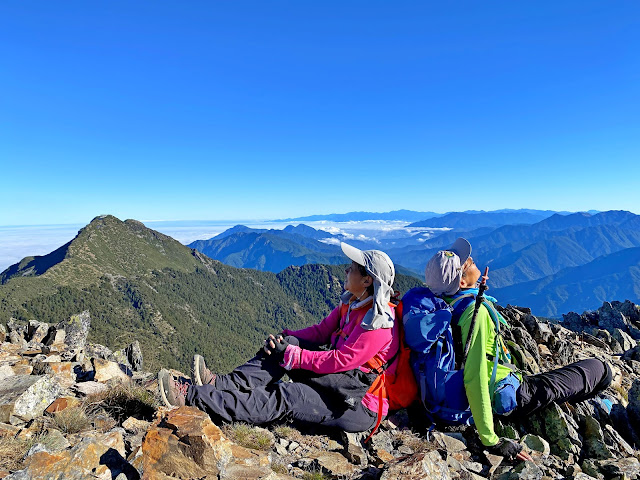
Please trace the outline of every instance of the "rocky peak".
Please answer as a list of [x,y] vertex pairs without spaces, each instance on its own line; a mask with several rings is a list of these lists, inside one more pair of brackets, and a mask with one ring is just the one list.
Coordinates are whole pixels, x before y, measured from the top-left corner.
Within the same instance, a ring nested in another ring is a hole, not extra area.
[[[272,424],[268,429],[241,425],[215,425],[206,414],[192,406],[169,410],[159,406],[155,374],[144,372],[142,357],[137,341],[115,352],[107,347],[86,342],[92,319],[88,311],[55,323],[10,321],[5,329],[0,329],[0,441],[3,455],[0,459],[0,477],[12,480],[32,478],[63,479],[102,478],[106,480],[183,478],[252,479],[458,479],[640,479],[637,445],[640,441],[640,349],[629,327],[636,326],[638,307],[628,302],[613,302],[583,316],[568,314],[569,322],[551,323],[540,321],[525,308],[511,306],[499,309],[512,325],[506,336],[518,358],[530,373],[557,367],[577,359],[596,356],[611,363],[615,371],[614,383],[602,396],[576,405],[554,405],[528,419],[496,419],[497,434],[518,440],[535,461],[511,463],[487,453],[479,443],[474,427],[439,428],[429,433],[422,431],[411,409],[393,413],[368,443],[363,443],[367,435]],[[576,326],[579,318],[586,322],[581,329],[570,329],[566,326]],[[617,323],[624,315],[625,325]]]

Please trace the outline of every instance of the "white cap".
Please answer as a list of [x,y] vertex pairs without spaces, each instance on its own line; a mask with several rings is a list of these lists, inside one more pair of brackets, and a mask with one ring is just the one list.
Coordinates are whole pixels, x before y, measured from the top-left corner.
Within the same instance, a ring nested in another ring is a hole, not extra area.
[[443,250],[438,252],[430,259],[425,268],[425,282],[431,291],[436,295],[451,295],[457,292],[460,287],[460,282],[463,273],[462,267],[470,256],[471,252],[471,244],[465,239],[460,236],[448,250]]
[[395,267],[389,256],[385,253],[379,250],[367,250],[363,251],[345,243],[341,242],[341,247],[346,256],[358,264],[364,267],[373,280],[374,290],[374,302],[373,306],[367,313],[363,319],[361,326],[367,330],[374,330],[380,328],[391,328],[393,325],[393,319],[388,302],[393,291],[392,288],[395,276]]

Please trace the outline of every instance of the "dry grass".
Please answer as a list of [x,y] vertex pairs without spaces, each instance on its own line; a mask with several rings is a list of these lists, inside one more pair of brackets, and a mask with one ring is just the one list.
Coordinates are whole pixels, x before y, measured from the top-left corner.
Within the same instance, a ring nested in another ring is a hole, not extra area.
[[252,449],[266,451],[271,449],[273,438],[265,431],[256,429],[248,424],[242,423],[225,424],[222,429],[227,438],[241,446]]
[[25,456],[33,445],[40,443],[49,446],[49,436],[45,434],[39,434],[28,438],[0,437],[0,470],[5,470],[14,471],[19,469]]
[[282,438],[293,441],[298,441],[301,435],[297,430],[289,426],[285,425],[278,425],[273,430],[274,434],[280,438]]
[[85,404],[80,404],[80,405],[67,408],[58,412],[55,412],[52,416],[48,417],[48,423],[51,428],[54,428],[66,434],[70,434],[82,432],[93,428],[92,416],[88,412]]
[[326,475],[321,471],[317,470],[313,470],[311,471],[305,472],[303,476],[303,480],[328,480],[332,478],[331,476]]
[[326,438],[319,435],[304,435],[294,428],[287,425],[280,425],[273,428],[273,433],[279,438],[283,438],[292,442],[294,441],[300,444],[311,448],[322,449],[326,448]]
[[439,448],[432,442],[420,437],[419,435],[415,433],[410,430],[402,430],[395,433],[394,443],[398,442],[412,449],[415,453],[419,453],[431,451]]
[[153,419],[158,406],[158,401],[154,395],[143,387],[133,384],[126,385],[120,384],[101,393],[89,397],[88,401],[94,409],[101,409],[109,415],[117,419],[119,425],[124,420],[132,416],[149,421]]
[[286,465],[281,461],[276,460],[272,462],[271,467],[272,471],[280,475],[287,475],[288,473],[288,469]]
[[612,385],[611,388],[622,398],[626,401],[628,401],[628,389],[627,389],[620,385]]

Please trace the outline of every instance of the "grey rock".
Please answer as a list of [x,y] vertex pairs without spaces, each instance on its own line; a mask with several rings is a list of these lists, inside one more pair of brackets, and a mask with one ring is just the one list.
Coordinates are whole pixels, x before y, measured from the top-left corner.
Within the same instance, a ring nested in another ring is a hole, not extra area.
[[548,323],[539,322],[537,325],[538,326],[537,333],[534,338],[538,343],[542,343],[544,344],[548,343],[553,334],[551,327]]
[[46,407],[54,401],[62,393],[62,389],[54,377],[49,375],[15,375],[7,378],[0,380],[0,421],[5,423],[10,422],[11,418],[15,416],[23,420],[30,420],[38,416],[42,415]]
[[504,423],[497,417],[494,418],[495,428],[495,433],[500,437],[504,437],[515,440],[520,440],[520,434],[512,424]]
[[602,306],[598,310],[599,317],[598,324],[600,327],[612,332],[617,328],[622,329],[627,329],[628,321],[625,315],[621,312],[613,308],[612,304],[608,302],[604,302]]
[[288,453],[287,448],[283,446],[278,443],[277,442],[274,446],[276,453],[281,456],[286,456]]
[[448,480],[452,478],[447,464],[435,450],[427,453],[416,454],[403,460],[397,461],[387,465],[381,476],[381,480],[394,480],[398,479],[407,480]]
[[612,407],[610,415],[610,420],[613,427],[625,440],[633,445],[640,445],[640,436],[635,432],[637,431],[634,427],[634,422],[631,421],[627,408],[620,404],[616,403]]
[[583,472],[593,478],[604,479],[604,475],[600,471],[594,460],[586,459],[582,461],[581,467]]
[[65,338],[65,343],[68,347],[68,355],[75,356],[76,353],[85,347],[90,326],[91,320],[89,311],[83,311],[81,314],[73,315],[68,319],[61,322],[56,325],[56,329],[64,329],[66,333]]
[[103,345],[99,344],[87,343],[84,348],[84,353],[86,357],[93,358],[97,358],[107,360],[114,362],[118,362],[112,351],[107,347]]
[[19,335],[24,339],[26,339],[27,326],[21,323],[18,323],[13,317],[7,322],[6,326],[7,330],[7,334],[9,335],[13,332]]
[[342,439],[345,446],[345,450],[344,455],[348,460],[357,465],[367,465],[367,453],[363,446],[363,440],[365,437],[360,433],[342,432]]
[[524,461],[515,466],[509,476],[509,480],[541,480],[544,474],[541,468],[534,463],[529,461]]
[[584,441],[585,456],[597,459],[607,459],[612,457],[612,455],[605,443],[602,429],[598,421],[592,417],[588,416],[585,418]]
[[50,327],[49,323],[39,322],[35,320],[30,320],[27,329],[27,334],[26,339],[30,342],[41,343],[48,333]]
[[353,475],[356,471],[356,467],[350,463],[344,456],[336,452],[317,451],[309,454],[308,458],[312,460],[311,465],[324,473],[327,473],[333,477],[348,476]]
[[435,440],[439,445],[450,453],[454,453],[462,451],[466,449],[466,443],[461,440],[445,434],[439,432],[435,432],[433,436]]
[[284,438],[280,438],[278,441],[278,443],[282,446],[286,448],[290,443],[290,441]]
[[621,478],[636,479],[640,478],[640,463],[638,459],[634,457],[629,457],[627,458],[610,460],[601,462],[600,465],[600,471],[604,476],[606,478]]
[[64,450],[71,446],[70,443],[63,434],[59,430],[53,429],[48,429],[46,436],[46,442],[48,446],[50,452],[56,452]]
[[64,343],[66,336],[66,332],[64,328],[60,328],[57,326],[50,326],[47,336],[43,340],[43,345],[48,346],[62,344]]
[[370,440],[371,449],[375,452],[379,450],[384,450],[390,453],[393,449],[393,442],[391,436],[388,432],[384,431],[378,431]]
[[590,344],[602,349],[608,349],[608,341],[605,341],[588,333],[582,331],[581,336],[581,340],[585,342],[586,343]]
[[537,364],[541,363],[540,362],[540,358],[536,342],[527,331],[521,328],[512,328],[511,332],[517,344],[522,347],[526,349],[528,353],[532,356]]
[[123,349],[116,351],[113,355],[118,362],[123,364],[129,366],[132,370],[137,372],[142,371],[143,367],[143,358],[142,353],[139,342],[137,340]]
[[635,454],[634,450],[629,443],[625,441],[623,437],[610,425],[606,424],[604,427],[604,438],[606,443],[613,445],[614,451],[618,451],[630,456]]
[[626,351],[636,347],[637,343],[629,334],[618,328],[616,328],[613,332],[612,338],[618,341],[623,350]]
[[27,344],[27,342],[24,337],[24,334],[25,333],[13,330],[9,332],[8,336],[10,343],[17,345],[19,345],[24,348],[26,348]]
[[557,364],[562,365],[567,365],[573,362],[575,358],[575,349],[573,343],[568,341],[560,340],[555,340],[553,347],[554,357]]
[[109,388],[106,384],[92,381],[86,381],[88,382],[83,382],[76,384],[72,389],[81,394],[86,396],[103,392]]
[[15,373],[11,365],[3,365],[1,366],[0,367],[0,380],[1,380],[7,377],[15,375]]
[[461,463],[466,469],[472,472],[479,474],[483,471],[484,467],[481,463],[477,462],[467,461],[465,461]]
[[632,426],[635,431],[640,431],[640,379],[635,379],[628,393],[628,402],[627,410],[630,421]]
[[44,444],[40,443],[35,443],[29,450],[25,455],[24,458],[26,458],[36,453],[41,452],[45,452],[50,453],[50,450]]
[[2,325],[0,322],[0,343],[4,342],[6,339],[7,333],[6,328],[3,323]]
[[543,438],[537,435],[527,434],[522,439],[520,443],[525,445],[533,451],[539,452],[545,455],[550,455],[550,447],[548,442]]
[[626,299],[625,302],[614,301],[610,303],[614,309],[624,314],[626,318],[630,321],[637,324],[640,323],[640,306]]

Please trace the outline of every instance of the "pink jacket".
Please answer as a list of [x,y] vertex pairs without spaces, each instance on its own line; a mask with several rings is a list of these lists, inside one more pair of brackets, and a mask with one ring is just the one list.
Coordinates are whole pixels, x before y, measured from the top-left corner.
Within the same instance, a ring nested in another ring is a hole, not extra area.
[[[367,373],[369,369],[363,366],[378,353],[383,361],[389,360],[396,352],[399,345],[399,341],[395,326],[391,329],[364,330],[360,325],[363,318],[372,305],[372,298],[370,297],[359,303],[351,301],[351,307],[344,316],[340,316],[341,306],[336,307],[321,323],[299,330],[284,330],[284,335],[291,335],[299,339],[319,344],[331,344],[333,349],[326,351],[317,351],[288,347],[287,355],[290,368],[299,368],[308,370],[318,373],[337,373],[359,368]],[[377,396],[367,392],[362,401],[363,405],[377,413],[379,400]],[[383,398],[383,416],[388,413],[388,400]],[[395,361],[386,372],[395,374]]]

